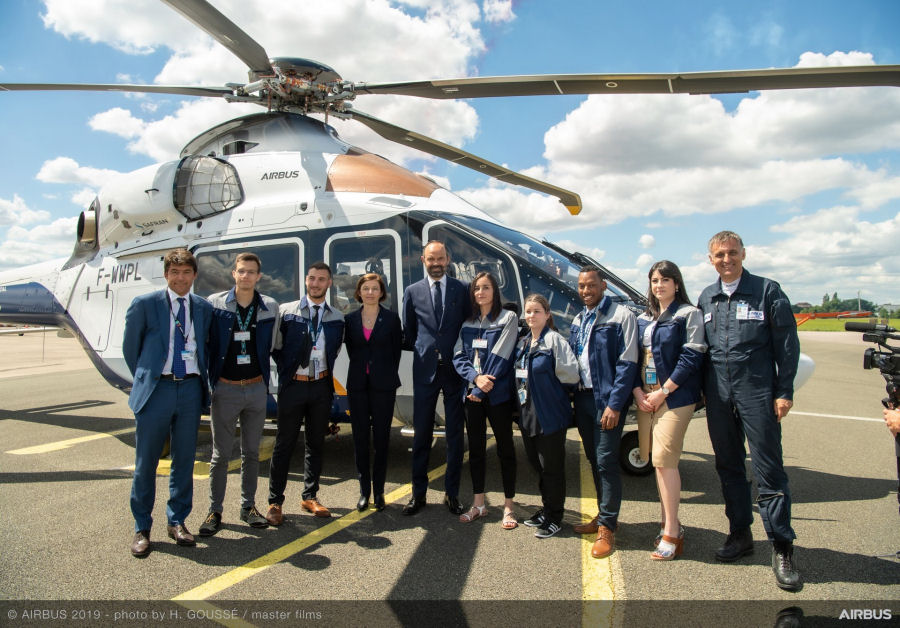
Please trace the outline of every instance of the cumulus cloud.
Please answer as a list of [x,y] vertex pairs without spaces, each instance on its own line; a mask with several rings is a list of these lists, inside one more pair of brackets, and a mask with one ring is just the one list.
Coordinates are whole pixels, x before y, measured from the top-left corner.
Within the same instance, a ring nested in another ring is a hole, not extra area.
[[653,235],[647,234],[642,234],[639,239],[639,243],[642,248],[647,249],[651,248],[655,245],[656,241]]
[[27,230],[20,226],[11,226],[7,232],[5,240],[0,243],[0,269],[11,269],[68,255],[71,251],[74,243],[77,224],[77,218],[59,218],[49,224],[39,225]]
[[0,227],[4,227],[12,225],[22,225],[46,220],[51,216],[48,212],[41,210],[35,210],[28,208],[24,200],[17,195],[14,195],[12,200],[0,198]]
[[483,12],[485,21],[492,23],[499,23],[512,21],[516,17],[513,11],[512,0],[484,0],[483,5]]
[[120,174],[116,171],[108,169],[102,169],[80,166],[74,159],[67,157],[59,157],[45,162],[36,176],[38,180],[48,183],[72,183],[85,184],[99,187],[111,177]]

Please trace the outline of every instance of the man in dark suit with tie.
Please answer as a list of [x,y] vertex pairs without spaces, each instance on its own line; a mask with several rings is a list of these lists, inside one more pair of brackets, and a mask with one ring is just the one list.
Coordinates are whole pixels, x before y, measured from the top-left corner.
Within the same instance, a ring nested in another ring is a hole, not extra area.
[[197,273],[197,261],[188,249],[176,249],[166,253],[163,264],[168,288],[134,298],[126,314],[122,355],[134,378],[128,404],[134,413],[136,422],[135,467],[131,497],[131,507],[135,522],[135,536],[131,546],[132,555],[145,558],[151,550],[150,533],[156,486],[156,472],[166,437],[170,438],[172,463],[169,480],[170,494],[166,509],[168,535],[180,546],[194,546],[195,540],[184,524],[192,509],[193,468],[200,414],[209,404],[207,338],[212,316],[212,306],[205,300],[189,292]]
[[425,278],[407,287],[404,293],[402,311],[405,348],[413,351],[414,415],[414,431],[412,471],[413,495],[401,512],[405,515],[414,515],[425,505],[428,482],[427,474],[434,426],[434,415],[439,393],[443,392],[447,454],[444,503],[454,515],[459,515],[464,511],[458,500],[458,493],[463,454],[463,436],[464,416],[463,395],[465,382],[456,372],[452,363],[453,351],[463,323],[470,315],[471,307],[467,288],[463,283],[445,274],[451,258],[444,244],[437,241],[431,241],[424,248],[422,259],[427,274]]

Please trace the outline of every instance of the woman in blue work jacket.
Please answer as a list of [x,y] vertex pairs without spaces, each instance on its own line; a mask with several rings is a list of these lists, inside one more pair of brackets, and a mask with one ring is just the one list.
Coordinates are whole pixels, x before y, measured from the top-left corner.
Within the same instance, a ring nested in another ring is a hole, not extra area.
[[640,448],[642,459],[652,454],[661,506],[661,528],[656,540],[656,549],[651,555],[652,560],[671,560],[683,553],[684,531],[678,516],[681,482],[678,466],[686,431],[701,393],[701,367],[706,349],[701,311],[690,304],[680,270],[674,263],[664,260],[654,264],[649,271],[648,310],[638,317],[638,336],[643,350],[633,392],[637,409]]
[[531,332],[521,340],[516,356],[515,373],[520,412],[520,429],[529,461],[538,474],[543,506],[524,525],[538,528],[534,534],[539,538],[549,538],[561,530],[565,496],[565,452],[566,430],[572,422],[572,410],[566,385],[576,384],[580,378],[577,360],[566,339],[554,330],[549,302],[542,295],[530,294],[524,301],[524,318]]
[[460,522],[467,523],[486,516],[485,493],[486,421],[489,420],[495,439],[505,497],[504,512],[501,525],[504,529],[514,529],[518,525],[514,512],[516,473],[516,461],[512,430],[513,394],[513,355],[518,337],[518,320],[515,313],[502,308],[498,283],[493,275],[487,272],[481,272],[476,275],[469,288],[473,316],[464,322],[454,351],[453,363],[457,372],[467,383],[465,391],[466,429],[468,436],[471,474],[474,494],[472,507],[460,516]]

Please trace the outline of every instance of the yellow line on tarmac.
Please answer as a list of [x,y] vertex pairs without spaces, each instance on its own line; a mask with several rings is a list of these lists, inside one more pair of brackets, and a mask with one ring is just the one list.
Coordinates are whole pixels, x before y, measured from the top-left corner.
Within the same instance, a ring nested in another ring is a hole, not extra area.
[[[267,569],[324,540],[376,512],[372,507],[362,512],[353,509],[347,514],[322,527],[317,529],[298,539],[188,591],[172,598],[173,601],[192,600],[204,600]],[[411,494],[412,490],[412,483],[407,483],[384,496],[386,503],[393,503]],[[429,481],[434,481],[446,473],[446,463],[428,472]],[[464,463],[468,456],[467,452],[464,457]]]
[[136,427],[131,427],[109,432],[93,434],[88,436],[79,437],[30,447],[7,451],[6,454],[21,455],[27,455],[47,453],[68,448],[74,445],[96,440],[135,432]]
[[[613,601],[615,597],[612,569],[612,558],[616,555],[601,559],[592,558],[591,550],[595,537],[588,535],[582,535],[581,547],[582,569],[582,626],[591,628],[611,626],[613,622],[613,604],[598,604],[597,601]],[[580,481],[581,489],[580,512],[592,514],[596,512],[596,495],[591,471],[588,461],[583,455],[579,455]],[[579,451],[581,446],[579,440]]]

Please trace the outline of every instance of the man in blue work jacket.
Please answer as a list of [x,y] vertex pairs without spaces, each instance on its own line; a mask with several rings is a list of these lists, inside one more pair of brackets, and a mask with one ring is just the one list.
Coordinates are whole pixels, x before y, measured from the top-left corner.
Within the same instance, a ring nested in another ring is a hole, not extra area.
[[713,236],[709,243],[709,259],[721,278],[701,293],[698,306],[703,311],[706,337],[709,347],[704,389],[706,397],[707,422],[723,493],[730,530],[724,546],[715,551],[717,560],[729,563],[753,552],[751,487],[746,477],[744,437],[748,442],[759,495],[757,501],[760,515],[769,539],[773,542],[772,566],[778,586],[785,590],[796,591],[803,585],[793,558],[793,541],[795,534],[790,522],[791,497],[782,457],[780,422],[792,408],[793,384],[799,361],[799,339],[789,300],[776,282],[750,274],[741,267],[746,254],[741,238],[735,232],[723,231]]
[[577,534],[597,534],[591,553],[594,558],[605,558],[614,551],[615,537],[622,498],[619,452],[627,408],[631,405],[633,381],[637,371],[638,343],[636,318],[631,311],[604,295],[607,285],[598,268],[589,266],[581,269],[578,279],[578,290],[585,307],[574,319],[570,328],[569,343],[578,361],[581,380],[574,397],[575,420],[592,473],[597,496],[598,514],[589,522],[574,526]]

